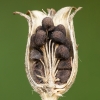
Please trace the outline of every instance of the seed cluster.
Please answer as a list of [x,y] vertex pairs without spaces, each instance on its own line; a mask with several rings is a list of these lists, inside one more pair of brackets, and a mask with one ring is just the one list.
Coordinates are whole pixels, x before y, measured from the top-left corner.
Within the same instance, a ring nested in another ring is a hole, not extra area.
[[38,26],[36,29],[36,33],[31,36],[30,45],[30,47],[29,60],[32,61],[30,62],[35,61],[35,64],[32,65],[32,73],[34,80],[38,83],[44,83],[43,77],[45,77],[44,70],[45,70],[42,63],[40,62],[40,58],[43,62],[44,61],[44,57],[42,56],[44,56],[41,48],[46,44],[50,43],[48,42],[50,41],[56,45],[58,45],[56,49],[55,56],[56,59],[60,60],[56,69],[56,73],[57,72],[55,76],[55,77],[60,80],[55,81],[56,84],[59,84],[66,83],[68,79],[70,76],[72,68],[71,65],[71,53],[70,55],[71,49],[71,42],[67,36],[66,38],[66,32],[65,27],[61,24],[57,25],[59,26],[54,26],[54,24],[52,18],[48,17],[45,17],[42,21],[42,26]]

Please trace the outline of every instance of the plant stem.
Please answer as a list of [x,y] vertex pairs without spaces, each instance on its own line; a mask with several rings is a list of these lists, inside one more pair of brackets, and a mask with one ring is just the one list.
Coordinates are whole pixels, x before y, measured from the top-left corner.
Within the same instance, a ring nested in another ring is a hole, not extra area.
[[41,96],[42,100],[58,100],[58,97],[56,95],[50,96],[49,96],[45,94],[44,94],[42,95]]

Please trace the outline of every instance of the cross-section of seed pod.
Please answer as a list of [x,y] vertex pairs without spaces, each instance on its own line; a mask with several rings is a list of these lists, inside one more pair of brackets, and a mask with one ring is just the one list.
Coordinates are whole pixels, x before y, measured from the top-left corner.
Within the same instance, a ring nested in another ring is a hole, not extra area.
[[48,13],[35,10],[31,11],[28,11],[27,15],[20,12],[14,12],[14,14],[18,14],[26,18],[28,22],[29,28],[28,38],[27,42],[25,58],[25,67],[27,76],[29,81],[31,85],[34,90],[35,91],[39,93],[42,99],[43,100],[56,100],[66,92],[67,92],[72,85],[76,77],[77,72],[78,68],[78,53],[75,35],[73,23],[73,18],[77,11],[81,9],[81,7],[77,8],[73,7],[64,7],[56,12],[54,9],[48,9]]

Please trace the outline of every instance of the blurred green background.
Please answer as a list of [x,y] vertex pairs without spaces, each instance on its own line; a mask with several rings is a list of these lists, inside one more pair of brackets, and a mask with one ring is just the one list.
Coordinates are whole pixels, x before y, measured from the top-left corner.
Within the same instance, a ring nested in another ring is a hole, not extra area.
[[100,100],[100,49],[100,0],[54,0],[7,0],[0,0],[0,100],[40,100],[40,98],[38,94],[33,91],[27,79],[24,66],[24,59],[26,46],[28,31],[28,27],[27,22],[24,18],[19,16],[20,15],[13,15],[14,10],[15,11],[19,11],[25,13],[29,10],[39,10],[44,9],[46,12],[46,8],[54,8],[58,10],[63,7],[68,6],[73,6],[78,7],[80,6],[84,8],[78,12],[74,18],[74,22],[75,30],[76,34],[77,44],[79,44],[79,69],[76,80],[72,87],[65,95],[59,99],[62,100]]

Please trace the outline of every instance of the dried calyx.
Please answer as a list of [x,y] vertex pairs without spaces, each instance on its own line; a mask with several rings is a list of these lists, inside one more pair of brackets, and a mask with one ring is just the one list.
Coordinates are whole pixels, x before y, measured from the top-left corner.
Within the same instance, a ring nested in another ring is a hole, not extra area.
[[[41,95],[42,100],[55,100],[64,93],[68,91],[75,79],[77,73],[78,61],[78,54],[77,47],[74,30],[73,23],[73,18],[76,12],[82,8],[80,7],[77,9],[73,7],[67,7],[60,9],[56,14],[54,9],[48,9],[48,14],[44,13],[46,12],[34,11],[28,11],[29,16],[20,12],[15,12],[15,14],[19,14],[27,19],[29,27],[28,41],[27,42],[25,59],[26,69],[27,76],[31,85],[33,89]],[[74,12],[70,12],[73,10],[74,8]]]

